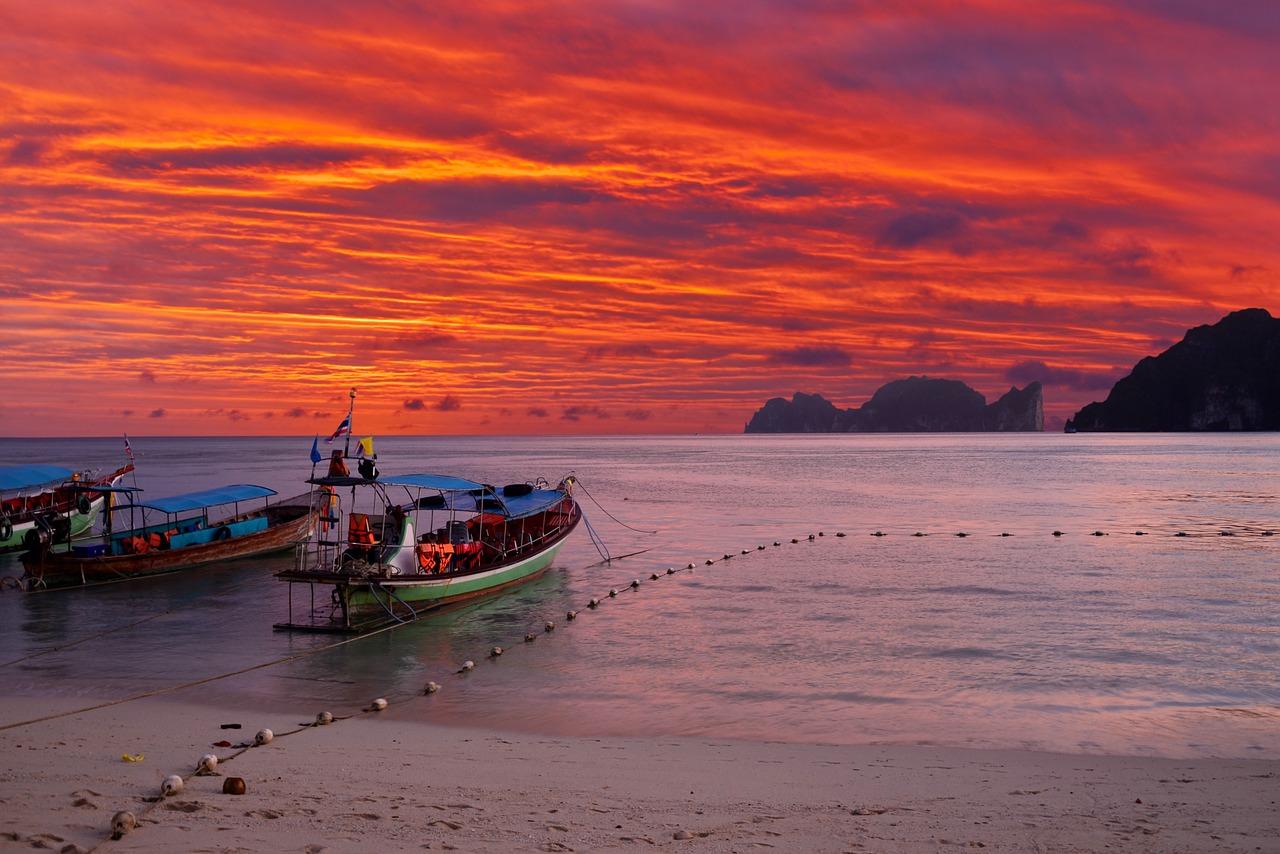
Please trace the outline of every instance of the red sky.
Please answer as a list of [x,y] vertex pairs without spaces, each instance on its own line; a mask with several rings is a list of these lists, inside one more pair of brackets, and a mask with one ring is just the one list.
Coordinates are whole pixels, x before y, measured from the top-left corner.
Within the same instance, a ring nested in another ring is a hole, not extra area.
[[855,2],[481,2],[80,2],[0,0],[0,435],[306,435],[331,431],[359,386],[357,433],[557,433],[736,432],[768,398],[803,391],[856,407],[885,382],[913,374],[962,379],[992,400],[1012,386],[1042,380],[1049,428],[1107,391],[1137,361],[1239,307],[1280,308],[1280,7],[1272,2]]

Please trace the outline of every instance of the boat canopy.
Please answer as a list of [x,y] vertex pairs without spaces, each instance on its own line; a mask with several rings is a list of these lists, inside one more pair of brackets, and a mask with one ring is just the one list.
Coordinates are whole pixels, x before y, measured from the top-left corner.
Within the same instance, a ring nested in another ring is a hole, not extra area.
[[8,491],[19,490],[51,483],[64,481],[72,477],[74,471],[57,466],[38,464],[21,465],[0,467],[0,491]]
[[460,491],[483,490],[489,488],[482,484],[453,476],[429,474],[410,474],[381,479],[381,482],[388,485],[434,489],[442,491]]
[[131,506],[151,508],[169,514],[201,509],[211,506],[226,504],[257,498],[263,498],[277,494],[275,490],[256,485],[238,484],[209,489],[141,502]]

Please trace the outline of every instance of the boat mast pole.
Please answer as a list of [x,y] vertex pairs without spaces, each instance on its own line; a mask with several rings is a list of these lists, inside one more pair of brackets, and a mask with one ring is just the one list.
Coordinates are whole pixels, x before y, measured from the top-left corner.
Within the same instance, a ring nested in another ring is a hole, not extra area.
[[356,397],[357,391],[356,387],[351,387],[349,394],[350,401],[348,417],[347,421],[348,425],[348,430],[344,442],[344,458],[350,459],[349,447],[350,439],[354,432],[353,412],[354,408],[354,402]]

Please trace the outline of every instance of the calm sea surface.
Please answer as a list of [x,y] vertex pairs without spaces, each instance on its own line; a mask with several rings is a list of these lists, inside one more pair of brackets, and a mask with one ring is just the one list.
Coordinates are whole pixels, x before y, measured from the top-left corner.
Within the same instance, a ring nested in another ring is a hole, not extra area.
[[[576,472],[587,519],[615,560],[604,564],[585,527],[575,533],[548,575],[512,593],[432,616],[397,630],[330,647],[342,637],[273,631],[286,612],[287,586],[270,578],[290,557],[248,560],[157,579],[37,594],[0,593],[0,675],[8,693],[84,698],[85,706],[278,662],[172,693],[173,699],[254,708],[296,708],[303,722],[322,709],[348,713],[383,695],[392,701],[389,716],[553,734],[707,736],[821,743],[913,743],[1175,756],[1280,757],[1280,435],[991,435],[458,438],[378,437],[383,473],[441,472],[498,484]],[[153,497],[228,483],[262,483],[290,496],[304,490],[311,439],[136,439],[137,484]],[[122,439],[0,441],[4,460],[106,468],[123,461]],[[0,576],[21,573],[17,559],[0,556]],[[431,698],[420,695],[428,679],[445,686]],[[478,662],[470,675],[454,673],[466,658]],[[494,644],[509,649],[501,659],[486,658]]]

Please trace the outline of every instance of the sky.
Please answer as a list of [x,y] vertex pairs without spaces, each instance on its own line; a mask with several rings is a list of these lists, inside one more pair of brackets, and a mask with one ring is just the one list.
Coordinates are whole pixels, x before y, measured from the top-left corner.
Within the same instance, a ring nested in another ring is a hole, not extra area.
[[1106,392],[1139,361],[1240,307],[1280,308],[1280,6],[1268,0],[1225,3],[1184,0],[921,2],[566,0],[562,2],[259,0],[239,2],[0,0],[0,436],[163,435],[325,435],[338,425],[355,386],[357,434],[545,434],[736,433],[768,399],[804,391],[855,408],[886,382],[915,374],[963,380],[989,399],[1040,380],[1048,430]]

